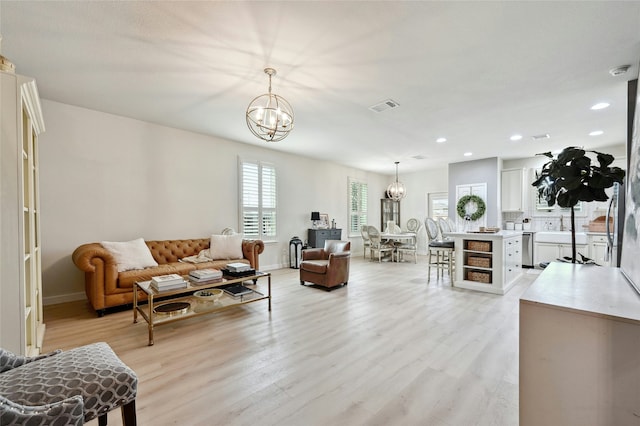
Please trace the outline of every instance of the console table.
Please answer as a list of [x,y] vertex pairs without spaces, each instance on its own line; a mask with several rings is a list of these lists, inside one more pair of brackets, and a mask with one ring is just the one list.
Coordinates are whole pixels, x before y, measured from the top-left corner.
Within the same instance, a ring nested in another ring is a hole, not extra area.
[[333,228],[329,229],[308,229],[308,243],[310,247],[315,248],[324,248],[325,242],[327,240],[341,240],[341,229]]

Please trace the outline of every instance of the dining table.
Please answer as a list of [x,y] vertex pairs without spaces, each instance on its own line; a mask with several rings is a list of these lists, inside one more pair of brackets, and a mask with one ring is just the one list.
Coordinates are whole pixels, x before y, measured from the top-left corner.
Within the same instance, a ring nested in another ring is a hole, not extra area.
[[[380,234],[381,240],[395,245],[399,245],[405,243],[412,244],[416,245],[416,238],[417,234],[414,232],[399,232],[392,233],[388,232],[384,232]],[[398,259],[397,252],[395,258]]]

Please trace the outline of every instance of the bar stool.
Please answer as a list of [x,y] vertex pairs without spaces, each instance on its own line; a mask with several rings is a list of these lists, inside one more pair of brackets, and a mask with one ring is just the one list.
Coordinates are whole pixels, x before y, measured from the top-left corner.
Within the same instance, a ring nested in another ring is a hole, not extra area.
[[454,241],[445,239],[439,240],[438,237],[438,224],[431,218],[425,218],[425,226],[429,240],[428,245],[428,283],[430,280],[430,272],[432,266],[436,267],[437,275],[437,279],[439,279],[442,273],[443,278],[445,269],[452,278],[453,269]]

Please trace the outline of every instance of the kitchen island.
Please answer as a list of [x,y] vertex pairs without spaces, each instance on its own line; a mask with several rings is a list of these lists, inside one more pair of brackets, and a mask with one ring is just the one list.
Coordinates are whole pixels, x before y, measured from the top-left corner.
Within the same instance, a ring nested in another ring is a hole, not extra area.
[[618,268],[552,262],[520,298],[519,372],[519,395],[520,425],[638,425],[640,420],[640,298]]
[[501,231],[494,233],[453,232],[444,235],[455,240],[455,278],[454,285],[459,288],[468,289],[504,295],[515,283],[522,273],[522,231]]

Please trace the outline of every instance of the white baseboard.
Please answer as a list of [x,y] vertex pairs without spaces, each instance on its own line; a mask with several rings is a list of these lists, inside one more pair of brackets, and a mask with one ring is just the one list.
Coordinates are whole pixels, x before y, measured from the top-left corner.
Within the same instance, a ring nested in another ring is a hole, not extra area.
[[84,292],[75,292],[77,293],[72,293],[54,296],[47,297],[43,297],[43,305],[51,305],[69,302],[81,300],[84,300],[86,297]]

